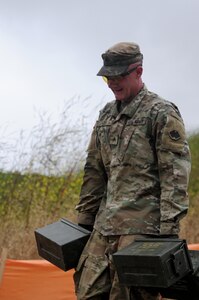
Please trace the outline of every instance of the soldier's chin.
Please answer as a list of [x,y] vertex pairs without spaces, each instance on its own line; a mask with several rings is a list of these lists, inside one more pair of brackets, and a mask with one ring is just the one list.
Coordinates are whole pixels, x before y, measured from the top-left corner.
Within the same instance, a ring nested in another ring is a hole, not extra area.
[[114,92],[114,93],[116,100],[121,101],[125,100],[124,99],[124,97],[122,93],[118,92]]
[[125,101],[125,98],[123,97],[116,97],[116,100],[121,101]]

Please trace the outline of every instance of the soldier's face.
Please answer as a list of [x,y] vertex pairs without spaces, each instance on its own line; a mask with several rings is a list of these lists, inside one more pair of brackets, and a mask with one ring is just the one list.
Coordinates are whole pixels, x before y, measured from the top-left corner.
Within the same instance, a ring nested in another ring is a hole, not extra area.
[[[142,67],[141,66],[137,66],[137,68],[134,68],[133,72],[124,76],[112,77],[107,78],[107,83],[109,88],[111,89],[115,96],[116,100],[124,101],[129,98],[129,97],[134,96],[138,93],[139,89],[142,71]],[[128,71],[132,69],[133,65],[129,65]]]

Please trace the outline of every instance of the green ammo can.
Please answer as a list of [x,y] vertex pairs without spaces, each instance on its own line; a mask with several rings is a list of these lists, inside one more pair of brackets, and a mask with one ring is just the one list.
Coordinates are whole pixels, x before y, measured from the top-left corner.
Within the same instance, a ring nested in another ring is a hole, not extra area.
[[185,240],[176,239],[158,238],[151,239],[150,237],[146,239],[138,239],[125,248],[113,254],[113,259],[118,275],[120,283],[127,286],[144,287],[160,287],[165,288],[172,285],[189,273],[193,272],[193,269],[186,242]]
[[83,228],[66,219],[62,219],[56,222],[35,230],[35,236],[37,245],[38,253],[41,257],[47,260],[61,269],[65,271],[76,267],[80,256],[87,241],[90,235],[90,232]]

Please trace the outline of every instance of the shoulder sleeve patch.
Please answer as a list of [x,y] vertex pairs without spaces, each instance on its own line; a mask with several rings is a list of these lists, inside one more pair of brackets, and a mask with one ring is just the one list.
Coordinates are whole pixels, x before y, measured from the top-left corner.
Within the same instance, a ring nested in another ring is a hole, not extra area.
[[167,116],[167,121],[163,129],[162,134],[161,148],[169,150],[175,152],[180,153],[183,151],[186,140],[185,130],[183,122],[180,117],[176,114],[176,115],[173,113]]

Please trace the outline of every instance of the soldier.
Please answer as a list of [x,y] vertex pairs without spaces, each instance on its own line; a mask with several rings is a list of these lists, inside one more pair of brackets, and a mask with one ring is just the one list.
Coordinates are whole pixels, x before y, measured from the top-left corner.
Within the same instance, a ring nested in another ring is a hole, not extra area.
[[81,256],[74,276],[77,298],[79,300],[94,299],[92,300],[161,299],[160,294],[146,289],[126,288],[120,286],[111,255],[130,244],[138,237],[165,237],[178,236],[179,230],[179,221],[186,215],[188,208],[188,202],[187,189],[190,170],[190,154],[185,135],[184,124],[178,109],[174,104],[161,98],[157,94],[150,92],[142,81],[143,64],[143,56],[138,45],[134,43],[123,42],[115,45],[102,54],[103,66],[97,75],[103,76],[115,96],[115,100],[107,104],[101,111],[93,130],[87,152],[84,178],[79,203],[76,207],[78,214],[78,223],[84,227],[92,231],[90,238]]

